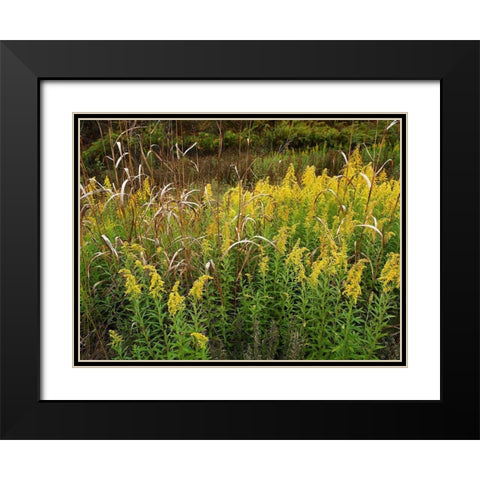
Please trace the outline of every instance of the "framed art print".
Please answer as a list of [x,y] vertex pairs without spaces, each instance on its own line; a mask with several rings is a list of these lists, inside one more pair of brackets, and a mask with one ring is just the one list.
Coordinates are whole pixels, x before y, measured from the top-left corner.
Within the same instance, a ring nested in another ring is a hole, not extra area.
[[[324,438],[479,438],[478,381],[478,212],[479,42],[3,42],[1,95],[2,181],[2,437],[7,438]],[[285,55],[299,60],[294,66],[277,61]],[[142,412],[148,422],[134,422],[135,412]]]

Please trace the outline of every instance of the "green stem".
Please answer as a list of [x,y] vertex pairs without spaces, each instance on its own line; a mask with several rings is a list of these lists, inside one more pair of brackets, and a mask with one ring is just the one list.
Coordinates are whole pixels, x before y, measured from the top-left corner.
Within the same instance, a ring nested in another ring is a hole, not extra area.
[[158,315],[159,322],[161,330],[163,334],[165,343],[165,347],[167,355],[168,355],[169,351],[168,338],[166,330],[164,326],[164,317],[160,303],[158,299],[159,298],[155,298],[155,303]]
[[346,348],[347,346],[350,329],[354,302],[350,300],[349,314],[348,312],[347,322],[345,330],[345,334],[342,353],[342,359],[345,359]]
[[386,309],[386,303],[384,293],[380,297],[380,313],[378,319],[376,323],[372,342],[368,351],[367,355],[367,359],[371,359],[370,358],[377,344],[378,338],[385,313]]
[[323,277],[322,285],[323,293],[322,297],[321,314],[321,318],[320,333],[318,339],[318,343],[319,357],[321,357],[324,330],[325,328],[326,310],[325,306],[327,289],[325,280]]
[[151,346],[151,343],[144,324],[142,315],[141,314],[138,300],[136,300],[135,303],[135,316],[140,326],[146,342],[148,350],[149,350],[150,354],[152,357],[152,359],[155,359],[156,357]]
[[192,303],[193,307],[193,313],[194,327],[196,332],[199,332],[199,325],[198,310],[197,305],[195,300],[194,299]]

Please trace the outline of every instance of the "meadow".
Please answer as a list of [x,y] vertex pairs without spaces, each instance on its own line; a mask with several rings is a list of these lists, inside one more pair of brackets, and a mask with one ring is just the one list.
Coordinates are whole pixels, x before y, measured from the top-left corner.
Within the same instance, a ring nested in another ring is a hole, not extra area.
[[398,360],[400,353],[400,124],[389,120],[323,121],[238,121],[192,120],[106,121],[82,120],[81,130],[79,242],[80,254],[80,355],[85,360]]

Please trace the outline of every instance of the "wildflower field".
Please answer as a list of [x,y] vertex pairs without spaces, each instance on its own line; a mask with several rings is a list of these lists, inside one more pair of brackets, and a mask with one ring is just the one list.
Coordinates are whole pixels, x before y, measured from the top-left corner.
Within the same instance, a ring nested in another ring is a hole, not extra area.
[[80,130],[80,210],[79,214],[80,282],[80,356],[87,360],[396,360],[400,359],[400,193],[400,125],[392,120],[162,120],[82,120]]

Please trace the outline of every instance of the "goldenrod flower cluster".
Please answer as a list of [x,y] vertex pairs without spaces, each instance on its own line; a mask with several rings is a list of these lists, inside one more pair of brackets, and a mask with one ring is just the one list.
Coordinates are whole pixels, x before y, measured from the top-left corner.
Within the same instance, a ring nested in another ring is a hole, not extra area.
[[293,163],[290,163],[286,174],[282,183],[282,186],[286,186],[290,187],[296,183],[295,167],[294,167]]
[[279,229],[279,233],[274,237],[274,241],[276,245],[278,251],[282,254],[284,254],[286,250],[286,245],[289,237],[290,227],[286,226],[284,226]]
[[197,332],[195,332],[191,333],[191,335],[195,340],[197,346],[202,349],[205,349],[207,344],[209,340],[208,337],[202,334]]
[[126,295],[130,295],[132,298],[136,298],[141,294],[142,290],[142,285],[138,283],[136,278],[129,269],[122,269],[118,272],[125,278],[126,282]]
[[104,186],[107,190],[111,190],[112,189],[112,185],[108,176],[106,176],[104,182]]
[[305,247],[300,247],[300,239],[298,239],[294,247],[291,252],[287,257],[286,262],[287,265],[292,265],[297,275],[297,281],[301,282],[306,279],[304,261],[304,253],[309,250]]
[[157,270],[153,265],[147,265],[143,268],[150,273],[150,279],[149,294],[154,298],[159,298],[164,290],[164,283]]
[[205,237],[205,238],[202,239],[201,244],[201,251],[204,256],[204,257],[208,257],[212,251],[213,250],[211,241],[209,241],[209,239]]
[[349,158],[349,162],[345,170],[348,168],[349,173],[354,173],[360,170],[362,166],[362,157],[360,153],[360,146],[358,145],[355,149],[350,155]]
[[380,275],[379,279],[383,285],[383,290],[386,294],[391,291],[395,288],[400,288],[400,255],[396,253],[390,253]]
[[212,277],[208,275],[203,275],[197,279],[194,283],[189,293],[190,296],[197,300],[197,301],[201,299],[203,295],[203,289],[205,284],[207,280],[212,279]]
[[233,243],[230,237],[230,224],[227,220],[225,222],[222,229],[222,251],[225,253],[232,243]]
[[212,199],[213,199],[212,188],[210,183],[205,186],[204,195],[204,199],[207,203],[208,202]]
[[96,177],[93,177],[89,179],[89,182],[87,186],[86,187],[86,191],[88,192],[92,192],[96,190]]
[[174,317],[177,313],[182,311],[185,306],[185,297],[181,296],[178,292],[179,285],[179,281],[177,281],[171,291],[167,304],[168,310],[171,316]]
[[142,188],[138,190],[137,195],[137,197],[140,203],[144,203],[148,201],[150,199],[151,193],[151,187],[149,177],[148,177],[144,180]]
[[124,341],[123,337],[114,330],[109,330],[109,334],[110,340],[111,340],[110,345],[114,347],[120,345]]
[[265,277],[265,276],[268,271],[268,263],[270,259],[268,256],[264,255],[263,255],[260,260],[259,265],[260,272],[261,272],[263,277]]
[[313,262],[311,272],[307,280],[308,284],[314,288],[318,284],[318,279],[321,273],[325,271],[328,266],[329,262],[329,257],[323,257],[325,258],[320,258]]
[[216,222],[213,221],[209,223],[206,230],[206,237],[209,238],[214,238],[216,235],[218,230]]
[[315,166],[307,166],[303,174],[302,178],[302,182],[303,186],[307,189],[311,188],[315,183],[317,178],[315,174]]
[[344,292],[347,296],[353,300],[356,305],[358,298],[361,294],[361,283],[362,275],[365,265],[365,260],[361,260],[354,264],[349,271],[345,285]]
[[141,254],[145,252],[145,250],[143,246],[137,243],[131,243],[131,244],[125,241],[122,246],[122,248],[126,253],[129,258],[134,258],[136,253],[137,253]]

